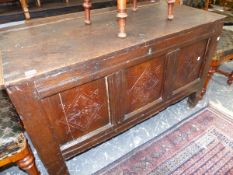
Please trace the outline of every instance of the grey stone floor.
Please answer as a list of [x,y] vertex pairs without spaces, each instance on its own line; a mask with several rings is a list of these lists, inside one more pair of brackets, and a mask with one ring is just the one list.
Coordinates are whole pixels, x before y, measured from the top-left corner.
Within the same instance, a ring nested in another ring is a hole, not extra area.
[[[134,127],[120,135],[90,150],[85,152],[66,162],[70,172],[73,175],[89,175],[93,173],[119,158],[135,148],[160,134],[170,128],[176,124],[180,121],[188,117],[203,108],[209,104],[215,107],[225,113],[229,114],[233,119],[233,85],[229,86],[226,83],[226,78],[221,75],[215,74],[208,87],[207,92],[203,100],[199,102],[195,108],[189,108],[187,105],[187,99],[185,99],[168,108],[156,115],[150,119]],[[13,166],[0,172],[0,175],[24,175],[26,174],[15,166]],[[36,157],[36,162],[39,169],[42,175],[47,175],[46,171],[43,165],[39,159],[35,150],[35,148],[33,151]],[[225,70],[233,70],[233,62],[227,64],[222,66]]]

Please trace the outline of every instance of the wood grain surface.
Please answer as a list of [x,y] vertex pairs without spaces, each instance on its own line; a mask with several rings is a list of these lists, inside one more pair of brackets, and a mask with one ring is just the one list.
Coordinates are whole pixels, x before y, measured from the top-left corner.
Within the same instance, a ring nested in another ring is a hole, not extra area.
[[[76,64],[95,59],[96,58],[134,46],[143,42],[149,42],[153,38],[158,38],[183,31],[198,26],[215,21],[224,17],[223,16],[184,6],[177,6],[175,9],[175,19],[169,22],[166,15],[167,9],[166,5],[154,4],[145,6],[140,7],[136,13],[132,12],[128,9],[127,29],[128,36],[125,40],[117,38],[118,28],[115,15],[116,11],[111,9],[104,12],[93,14],[92,21],[92,25],[88,26],[84,25],[83,18],[79,14],[75,14],[71,17],[63,18],[59,17],[57,21],[48,19],[41,20],[40,23],[27,23],[16,28],[9,28],[0,32],[0,51],[2,52],[4,67],[4,79],[7,84],[38,75],[46,73]],[[184,13],[189,15],[184,17]]]

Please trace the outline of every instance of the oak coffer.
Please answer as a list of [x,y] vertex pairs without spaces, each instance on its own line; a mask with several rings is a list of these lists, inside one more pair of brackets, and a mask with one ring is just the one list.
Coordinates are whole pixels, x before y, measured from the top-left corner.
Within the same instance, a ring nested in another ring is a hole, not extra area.
[[218,37],[221,33],[223,16],[184,6],[175,6],[175,18],[172,22],[167,20],[167,9],[166,4],[161,2],[157,4],[151,4],[140,7],[137,12],[128,11],[127,31],[128,37],[124,39],[117,38],[116,34],[118,29],[115,19],[115,11],[108,9],[94,11],[92,25],[88,26],[83,25],[82,16],[78,13],[42,19],[33,20],[17,26],[0,30],[0,54],[3,70],[2,84],[6,89],[21,118],[26,129],[45,166],[50,174],[69,174],[64,161],[110,138],[159,112],[170,105],[187,96],[191,105],[196,104],[207,74],[211,57],[213,55]]

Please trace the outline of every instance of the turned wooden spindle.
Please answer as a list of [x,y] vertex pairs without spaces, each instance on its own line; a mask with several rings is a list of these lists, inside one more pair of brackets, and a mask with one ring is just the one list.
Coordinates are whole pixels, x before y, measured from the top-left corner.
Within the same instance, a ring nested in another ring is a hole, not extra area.
[[168,20],[172,20],[174,18],[173,11],[174,13],[174,8],[175,0],[169,0],[167,1],[168,3]]
[[132,9],[133,11],[137,11],[137,0],[133,0]]
[[20,0],[20,3],[22,7],[24,14],[24,15],[26,19],[26,20],[30,19],[30,16],[27,2],[25,1],[27,0]]
[[125,38],[127,35],[125,31],[126,19],[127,15],[126,10],[126,0],[117,0],[117,7],[118,11],[117,16],[118,20],[119,30],[118,37],[123,38]]
[[21,154],[26,154],[23,158],[16,162],[19,167],[24,170],[30,175],[40,175],[40,173],[37,168],[35,163],[35,159],[31,151],[31,150],[27,144],[25,148],[22,152],[24,152]]
[[85,15],[84,13],[85,17],[85,21],[84,19],[85,24],[91,24],[90,15],[90,9],[92,5],[90,0],[84,0],[83,7],[84,7],[84,11]]

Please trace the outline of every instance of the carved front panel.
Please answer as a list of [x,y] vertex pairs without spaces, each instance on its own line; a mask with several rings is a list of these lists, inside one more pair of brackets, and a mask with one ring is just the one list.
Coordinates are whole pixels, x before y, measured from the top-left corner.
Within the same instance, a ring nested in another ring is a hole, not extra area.
[[199,76],[200,71],[202,63],[204,59],[204,56],[207,43],[207,40],[203,40],[205,41],[200,41],[194,44],[181,48],[181,49],[178,54],[177,60],[178,62],[176,70],[176,78],[174,82],[175,82],[175,89],[177,89],[197,79]]
[[43,101],[51,123],[55,123],[54,128],[56,131],[58,137],[62,143],[68,140],[71,140],[81,136],[83,136],[97,129],[105,126],[109,124],[109,121],[107,97],[105,83],[104,79],[100,79],[102,80],[97,80],[66,91],[60,93],[51,97],[49,97]]
[[126,71],[126,103],[126,113],[129,113],[146,105],[151,102],[155,101],[157,99],[161,96],[162,83],[163,79],[163,74],[164,60],[166,59],[160,58],[154,58],[149,61],[147,61],[141,64],[134,66],[130,68]]

